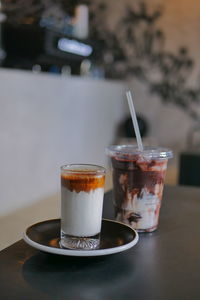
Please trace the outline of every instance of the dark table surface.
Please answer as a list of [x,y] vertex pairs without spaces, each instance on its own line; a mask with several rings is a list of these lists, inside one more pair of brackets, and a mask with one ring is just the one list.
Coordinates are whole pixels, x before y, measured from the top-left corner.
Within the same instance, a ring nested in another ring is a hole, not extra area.
[[[0,299],[22,300],[43,299],[95,300],[120,299],[130,300],[157,299],[166,300],[177,299],[188,299],[193,300],[200,299],[200,189],[185,187],[166,187],[161,211],[159,228],[156,232],[140,234],[139,243],[134,247],[124,252],[108,256],[84,258],[66,257],[44,253],[32,248],[22,240],[16,243],[0,252]],[[104,207],[104,218],[113,216],[112,208],[111,193],[106,193]]]

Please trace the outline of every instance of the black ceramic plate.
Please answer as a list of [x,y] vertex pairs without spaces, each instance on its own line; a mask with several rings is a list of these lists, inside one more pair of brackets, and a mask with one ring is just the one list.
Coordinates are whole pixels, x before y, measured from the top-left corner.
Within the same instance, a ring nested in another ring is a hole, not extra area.
[[37,223],[27,228],[27,229],[23,236],[24,240],[30,245],[35,248],[46,252],[55,254],[71,256],[98,256],[112,254],[124,251],[132,247],[137,243],[139,238],[138,234],[135,230],[128,226],[118,222],[110,220],[104,219],[102,221],[101,240],[100,244],[100,248],[96,250],[70,250],[61,248],[59,243],[60,235],[60,219],[53,219]]

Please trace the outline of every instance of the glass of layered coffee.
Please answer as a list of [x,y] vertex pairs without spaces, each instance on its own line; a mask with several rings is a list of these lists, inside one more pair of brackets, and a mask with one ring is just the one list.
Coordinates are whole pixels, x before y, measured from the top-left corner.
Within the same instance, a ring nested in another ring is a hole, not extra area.
[[108,147],[106,150],[107,155],[111,158],[113,178],[113,196],[115,212],[115,216],[118,221],[121,221],[131,226],[139,232],[151,232],[157,229],[164,185],[164,180],[167,168],[168,159],[172,157],[172,151],[165,148],[144,147],[144,151],[139,151],[137,146],[129,145],[117,145]]
[[98,249],[100,242],[100,235],[102,219],[102,214],[104,191],[105,175],[106,169],[100,166],[84,164],[69,164],[61,167],[61,238],[60,243],[62,247],[70,249],[78,249],[87,250]]

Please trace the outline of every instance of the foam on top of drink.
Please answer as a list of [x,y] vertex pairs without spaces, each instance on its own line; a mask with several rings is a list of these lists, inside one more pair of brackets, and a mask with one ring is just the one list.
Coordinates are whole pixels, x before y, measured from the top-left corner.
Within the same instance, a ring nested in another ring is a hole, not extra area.
[[75,173],[71,174],[61,174],[61,184],[67,188],[71,191],[75,191],[78,193],[82,191],[87,192],[89,192],[98,188],[103,188],[105,183],[105,175],[99,175],[95,176],[85,172],[84,174]]

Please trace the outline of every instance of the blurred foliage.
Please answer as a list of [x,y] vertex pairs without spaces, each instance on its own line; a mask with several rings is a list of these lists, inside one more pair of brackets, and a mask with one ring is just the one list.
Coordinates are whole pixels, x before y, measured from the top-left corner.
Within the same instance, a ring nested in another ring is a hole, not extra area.
[[98,54],[99,63],[103,64],[106,73],[106,77],[120,79],[131,78],[135,77],[143,82],[148,86],[151,93],[157,95],[165,103],[171,103],[186,111],[193,119],[198,120],[199,116],[196,107],[200,102],[200,90],[198,81],[195,86],[191,87],[189,81],[191,75],[194,67],[194,61],[189,55],[188,47],[180,47],[176,53],[173,53],[165,50],[165,42],[166,38],[165,34],[158,26],[158,20],[162,17],[163,9],[159,7],[149,11],[147,2],[141,1],[130,7],[127,7],[125,13],[117,23],[114,31],[109,30],[109,27],[106,22],[101,22],[106,19],[106,14],[107,6],[106,2],[102,2],[95,5],[91,0],[91,38],[101,40],[102,47]]

